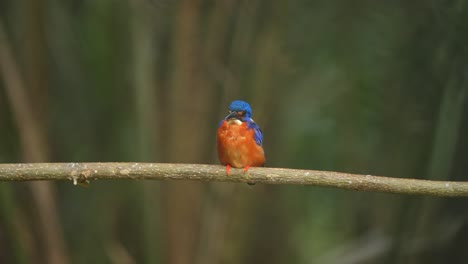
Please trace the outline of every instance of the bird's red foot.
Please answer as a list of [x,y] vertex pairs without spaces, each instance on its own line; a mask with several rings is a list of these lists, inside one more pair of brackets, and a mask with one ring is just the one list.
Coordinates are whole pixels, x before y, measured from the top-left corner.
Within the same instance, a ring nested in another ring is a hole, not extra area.
[[230,171],[231,167],[228,163],[228,165],[226,165],[226,172],[229,177],[230,175]]
[[244,167],[243,171],[244,175],[248,170],[250,167],[250,165],[248,165]]

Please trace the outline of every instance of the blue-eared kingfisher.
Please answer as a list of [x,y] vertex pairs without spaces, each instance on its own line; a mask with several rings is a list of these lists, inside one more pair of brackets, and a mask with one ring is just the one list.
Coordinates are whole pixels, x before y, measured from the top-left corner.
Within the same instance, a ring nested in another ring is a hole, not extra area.
[[259,167],[265,165],[265,158],[264,151],[262,146],[263,142],[263,136],[260,127],[256,124],[252,118],[252,111],[250,106],[246,101],[236,100],[229,105],[229,114],[219,123],[217,131],[217,146],[218,156],[221,163],[226,166],[226,171],[229,176],[231,167],[238,168],[243,168],[244,174],[251,167]]

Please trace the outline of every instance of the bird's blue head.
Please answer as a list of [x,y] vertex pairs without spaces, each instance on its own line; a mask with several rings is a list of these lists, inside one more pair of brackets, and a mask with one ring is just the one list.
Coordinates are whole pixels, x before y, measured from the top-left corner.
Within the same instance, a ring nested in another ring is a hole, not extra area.
[[240,119],[247,118],[251,118],[252,114],[252,111],[250,106],[247,102],[239,100],[235,100],[230,104],[229,109],[231,117],[235,116],[236,117]]

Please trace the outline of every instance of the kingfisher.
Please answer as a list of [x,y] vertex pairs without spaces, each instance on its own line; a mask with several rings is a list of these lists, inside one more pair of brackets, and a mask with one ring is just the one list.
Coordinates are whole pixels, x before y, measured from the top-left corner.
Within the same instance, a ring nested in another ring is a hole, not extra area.
[[231,167],[238,168],[243,168],[243,172],[246,173],[249,167],[257,167],[264,166],[265,162],[265,158],[264,151],[262,146],[263,142],[263,136],[260,127],[256,124],[252,118],[252,111],[250,106],[246,101],[236,100],[229,105],[229,114],[219,123],[217,131],[217,146],[218,156],[221,164],[226,165],[226,172],[229,176]]

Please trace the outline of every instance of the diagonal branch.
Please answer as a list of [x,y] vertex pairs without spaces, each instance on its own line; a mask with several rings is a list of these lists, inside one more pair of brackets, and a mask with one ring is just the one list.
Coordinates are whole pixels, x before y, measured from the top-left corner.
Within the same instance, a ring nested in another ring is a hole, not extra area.
[[331,187],[363,191],[418,195],[457,197],[468,197],[468,182],[435,181],[353,174],[327,171],[304,170],[275,168],[250,168],[247,174],[243,174],[241,170],[232,169],[230,176],[226,175],[224,167],[217,165],[187,164],[152,163],[25,163],[21,164],[0,164],[0,181],[66,180],[70,180],[76,183],[86,183],[91,180],[106,179],[167,180],[185,180],[231,182],[261,183],[268,184],[292,184]]

